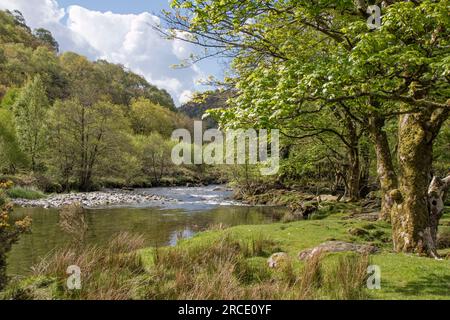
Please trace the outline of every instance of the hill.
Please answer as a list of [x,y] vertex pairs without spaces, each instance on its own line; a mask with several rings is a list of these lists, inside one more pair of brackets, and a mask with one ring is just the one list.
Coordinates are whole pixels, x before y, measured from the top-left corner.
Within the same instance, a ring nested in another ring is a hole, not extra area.
[[[191,101],[183,105],[179,109],[179,111],[184,114],[193,119],[202,119],[202,117],[206,111],[212,109],[227,108],[227,101],[230,96],[230,93],[225,91],[216,90],[214,91],[209,91],[201,94],[195,98]],[[209,117],[204,120],[207,128],[212,128],[217,127],[217,122],[213,119]]]

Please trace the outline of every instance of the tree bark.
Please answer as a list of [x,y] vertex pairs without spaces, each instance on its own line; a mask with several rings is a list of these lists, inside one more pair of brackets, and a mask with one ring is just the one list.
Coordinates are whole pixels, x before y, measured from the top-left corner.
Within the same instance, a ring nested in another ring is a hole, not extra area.
[[350,199],[350,201],[356,201],[359,199],[360,185],[360,164],[359,153],[357,147],[349,149],[349,166],[350,164],[348,175],[348,190],[347,195]]
[[394,200],[391,195],[391,191],[397,188],[397,176],[394,167],[386,132],[383,129],[385,122],[385,118],[380,116],[373,116],[369,118],[369,126],[370,136],[373,142],[375,149],[377,164],[377,172],[381,190],[381,201],[380,220],[391,221],[391,210],[394,203]]
[[425,230],[425,238],[427,242],[426,244],[430,255],[436,258],[438,257],[436,246],[437,242],[437,236],[439,221],[443,214],[444,206],[444,202],[446,198],[446,193],[450,186],[450,175],[445,178],[441,179],[435,176],[432,180],[428,189],[429,220],[429,228]]
[[400,117],[399,128],[399,148],[398,152],[400,172],[398,189],[391,191],[391,196],[395,201],[391,213],[393,233],[394,250],[403,252],[422,253],[437,258],[436,245],[436,238],[437,228],[442,211],[445,191],[448,187],[448,178],[441,180],[437,178],[431,179],[432,165],[432,150],[433,142],[444,120],[437,120],[434,114],[425,111],[417,114],[405,114]]
[[347,127],[347,143],[346,143],[348,152],[349,168],[347,182],[347,195],[351,201],[357,201],[360,197],[360,162],[359,145],[360,135],[358,134],[358,130],[357,125],[347,112],[343,117],[343,118]]
[[371,160],[369,146],[369,145],[365,143],[361,145],[360,150],[360,165],[359,192],[359,196],[363,198],[367,196],[367,195],[370,191],[369,188],[370,168],[371,164]]

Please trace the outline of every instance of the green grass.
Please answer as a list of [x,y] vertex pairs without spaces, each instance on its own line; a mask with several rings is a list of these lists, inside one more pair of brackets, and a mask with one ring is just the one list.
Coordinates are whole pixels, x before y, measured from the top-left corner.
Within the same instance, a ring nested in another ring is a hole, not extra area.
[[40,191],[39,191],[32,189],[20,187],[14,187],[8,190],[7,189],[7,194],[10,198],[15,199],[22,199],[33,200],[40,199],[46,196],[45,195],[45,194]]
[[[450,299],[450,260],[436,260],[415,255],[393,253],[390,239],[391,233],[390,226],[384,222],[373,222],[344,219],[345,213],[332,214],[323,219],[292,222],[284,224],[280,223],[266,225],[238,226],[223,230],[209,231],[198,234],[190,239],[181,241],[177,247],[184,248],[200,247],[216,241],[226,233],[231,237],[243,241],[250,241],[263,235],[276,243],[279,250],[288,253],[294,262],[294,269],[300,269],[304,264],[296,258],[298,254],[302,250],[316,246],[323,242],[331,240],[338,240],[376,245],[381,249],[380,253],[371,256],[371,263],[379,266],[381,270],[381,290],[366,290],[371,299]],[[153,249],[143,249],[142,254],[144,264],[147,268],[151,268],[153,261]],[[447,224],[450,218],[450,211],[448,207],[446,214],[442,220],[441,232],[450,228]],[[325,264],[332,264],[343,254],[329,254],[325,260]],[[264,267],[266,259],[261,258],[251,260],[260,267]],[[367,230],[359,236],[352,235],[349,231],[353,229]],[[440,254],[446,254],[449,250],[441,250]]]

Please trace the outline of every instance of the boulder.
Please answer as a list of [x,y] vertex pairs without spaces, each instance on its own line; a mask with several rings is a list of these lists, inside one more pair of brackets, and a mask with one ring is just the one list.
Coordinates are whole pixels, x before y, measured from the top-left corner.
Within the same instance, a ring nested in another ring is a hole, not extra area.
[[281,265],[279,264],[285,263],[287,262],[289,257],[288,257],[287,253],[283,252],[278,252],[273,254],[268,258],[267,262],[269,267],[272,268],[276,268]]
[[288,207],[291,209],[292,213],[295,217],[301,217],[305,219],[307,219],[307,218],[318,210],[318,203],[315,201],[303,201],[303,202],[292,204]]
[[301,260],[307,260],[317,254],[322,253],[341,252],[350,251],[359,253],[364,254],[372,254],[378,252],[379,249],[375,246],[359,244],[351,243],[340,241],[330,241],[323,243],[316,247],[309,249],[303,251],[299,253],[298,258]]

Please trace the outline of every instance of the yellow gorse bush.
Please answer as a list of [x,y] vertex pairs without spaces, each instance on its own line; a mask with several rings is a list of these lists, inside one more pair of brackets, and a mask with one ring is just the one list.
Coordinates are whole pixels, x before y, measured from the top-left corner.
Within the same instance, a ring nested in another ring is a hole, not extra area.
[[11,180],[6,180],[8,181],[0,182],[0,189],[4,190],[12,188],[14,184]]
[[20,233],[29,232],[30,230],[32,219],[28,216],[21,220],[16,221],[13,226],[9,223],[10,215],[13,210],[13,205],[7,202],[4,198],[4,190],[12,188],[14,183],[10,180],[0,182],[0,197],[4,199],[0,203],[0,231],[8,229],[14,229],[8,231],[15,233]]

